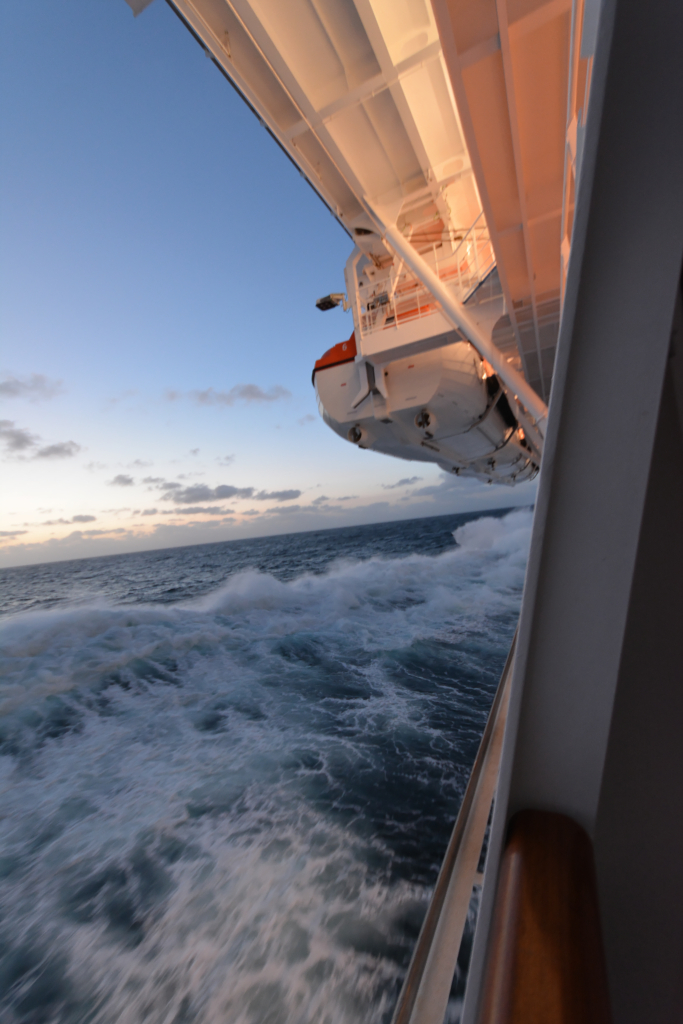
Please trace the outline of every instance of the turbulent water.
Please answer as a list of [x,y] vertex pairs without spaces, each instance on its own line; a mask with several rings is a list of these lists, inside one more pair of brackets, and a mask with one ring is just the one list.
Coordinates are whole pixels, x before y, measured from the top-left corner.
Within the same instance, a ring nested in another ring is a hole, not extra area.
[[[466,515],[8,570],[2,573],[0,765],[0,1019],[8,1024],[105,1022],[165,1024],[378,1024],[390,1017],[459,803],[518,614],[531,522],[530,511],[483,517]],[[450,1014],[457,1019],[457,979]]]

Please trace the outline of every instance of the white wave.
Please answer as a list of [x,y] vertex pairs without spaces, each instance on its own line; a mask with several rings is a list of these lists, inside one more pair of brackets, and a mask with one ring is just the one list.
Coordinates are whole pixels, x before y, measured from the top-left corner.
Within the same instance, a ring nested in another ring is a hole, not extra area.
[[526,555],[530,541],[532,524],[532,512],[528,509],[521,509],[510,513],[504,517],[484,517],[468,522],[454,531],[453,536],[461,549],[471,551],[495,550],[501,554],[515,552]]
[[[284,583],[265,573],[243,571],[210,595],[178,605],[115,606],[104,601],[9,617],[0,623],[4,703],[0,723],[10,756],[1,758],[0,811],[4,824],[0,866],[8,875],[0,890],[11,949],[26,949],[31,971],[12,988],[15,1007],[37,978],[55,978],[51,1020],[164,1024],[300,1024],[382,1020],[392,1002],[410,951],[406,921],[414,921],[427,895],[424,880],[406,881],[400,867],[402,834],[414,827],[398,812],[381,838],[369,809],[412,797],[418,816],[426,806],[426,822],[417,829],[422,844],[447,793],[454,799],[462,786],[451,745],[452,717],[463,717],[460,735],[475,743],[478,718],[466,723],[473,694],[489,692],[481,681],[481,664],[492,651],[504,655],[501,621],[510,633],[518,606],[531,526],[530,512],[515,512],[501,519],[484,517],[455,531],[456,547],[440,555],[336,562],[325,572]],[[440,682],[439,673],[456,654],[469,680],[466,700],[452,681]]]
[[435,621],[458,615],[473,624],[483,611],[516,605],[526,562],[531,526],[531,512],[523,509],[501,518],[484,517],[459,528],[454,534],[458,547],[437,556],[410,555],[404,558],[372,558],[362,562],[337,562],[325,573],[283,582],[268,574],[250,570],[236,574],[214,593],[182,604],[117,606],[92,599],[89,604],[13,615],[0,621],[0,653],[3,682],[0,699],[20,696],[17,685],[33,697],[34,692],[57,692],[83,680],[88,673],[107,668],[112,670],[131,657],[147,657],[162,639],[178,654],[203,641],[210,643],[222,640],[230,630],[262,636],[330,629],[357,632],[364,643],[381,647],[403,637],[408,642]]
[[75,939],[74,957],[82,988],[92,987],[107,1000],[94,1020],[135,1024],[144,1018],[155,1024],[181,1017],[185,1005],[206,1024],[301,1021],[348,1024],[372,1006],[372,1019],[379,1020],[400,970],[382,956],[395,918],[408,906],[424,899],[424,893],[405,884],[390,890],[369,879],[361,858],[345,834],[307,812],[304,820],[287,820],[281,808],[274,808],[267,831],[242,839],[226,835],[223,827],[204,832],[202,850],[206,857],[193,866],[183,862],[176,871],[176,887],[164,910],[136,950],[116,949],[94,930]]

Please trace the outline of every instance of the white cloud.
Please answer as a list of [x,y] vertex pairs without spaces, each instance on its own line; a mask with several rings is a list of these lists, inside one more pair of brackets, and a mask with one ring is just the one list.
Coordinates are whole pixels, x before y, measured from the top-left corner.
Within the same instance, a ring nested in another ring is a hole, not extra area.
[[170,401],[176,401],[184,397],[188,397],[198,405],[211,406],[232,406],[239,402],[250,403],[269,403],[291,397],[291,392],[287,389],[280,385],[275,385],[266,391],[256,384],[244,384],[235,386],[228,391],[217,391],[212,387],[202,390],[189,391],[186,396],[181,392],[170,389],[166,391],[166,398]]
[[81,446],[72,441],[67,441],[46,446],[38,450],[33,457],[36,459],[47,459],[72,457],[82,450]]
[[75,515],[70,519],[66,519],[62,518],[54,520],[49,520],[42,523],[43,526],[64,525],[69,525],[79,523],[83,523],[95,521],[97,517],[91,515],[78,514],[80,515]]
[[200,515],[200,514],[216,516],[225,516],[226,512],[225,508],[220,506],[192,506],[187,508],[168,510],[164,510],[161,514],[167,515],[171,514],[178,515]]
[[421,481],[423,478],[418,476],[414,476],[409,478],[403,478],[394,484],[390,485],[383,484],[382,487],[389,490],[410,486],[417,482]]
[[40,443],[40,437],[32,433],[26,428],[17,427],[14,421],[2,419],[0,423],[0,440],[5,446],[6,451],[12,454],[33,452],[31,459],[46,459],[72,457],[82,450],[82,447],[73,441],[60,442],[42,447],[35,451]]
[[12,398],[26,399],[33,402],[52,398],[64,391],[62,380],[53,380],[41,374],[32,374],[27,377],[16,377],[12,375],[6,375],[0,382],[0,397],[5,399]]
[[272,491],[258,491],[252,487],[238,487],[231,485],[219,485],[215,487],[211,487],[205,484],[194,484],[183,487],[179,483],[166,481],[160,478],[146,478],[144,482],[156,484],[164,493],[161,500],[168,500],[178,504],[196,505],[201,502],[237,500],[247,498],[259,501],[268,501],[287,502],[298,498],[302,492],[297,489],[291,489]]
[[38,436],[31,433],[26,429],[16,427],[15,422],[10,420],[3,420],[0,420],[0,439],[8,451],[13,452],[21,452],[35,447],[39,442]]

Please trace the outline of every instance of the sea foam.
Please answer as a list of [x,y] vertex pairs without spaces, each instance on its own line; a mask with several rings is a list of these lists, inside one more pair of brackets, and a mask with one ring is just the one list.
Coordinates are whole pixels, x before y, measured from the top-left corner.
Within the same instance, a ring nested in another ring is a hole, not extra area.
[[14,615],[2,620],[1,814],[5,823],[1,861],[3,1013],[8,1021],[187,1022],[263,1024],[384,1020],[390,1015],[468,773],[517,616],[532,515],[523,511],[469,522],[454,532],[457,545],[437,555],[342,560],[287,581],[253,568],[236,573],[214,592],[175,604],[115,604],[94,595],[77,605]]

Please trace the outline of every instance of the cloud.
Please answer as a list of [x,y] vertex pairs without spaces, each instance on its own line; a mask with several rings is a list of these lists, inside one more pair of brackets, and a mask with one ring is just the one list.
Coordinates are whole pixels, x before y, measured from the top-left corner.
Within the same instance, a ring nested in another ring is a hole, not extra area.
[[441,471],[439,477],[439,483],[435,485],[429,485],[415,490],[408,497],[412,499],[416,497],[438,497],[455,489],[460,489],[464,486],[467,487],[482,486],[481,482],[468,478],[461,479],[457,476],[453,474]]
[[211,515],[218,515],[225,516],[226,512],[225,508],[218,506],[193,506],[179,510],[166,511],[162,514],[169,514],[196,515],[200,514]]
[[236,522],[234,516],[225,516],[220,520],[207,521],[201,520],[192,520],[184,524],[185,526],[194,527],[202,527],[210,529],[214,529],[226,524],[230,524]]
[[164,485],[163,489],[168,492],[164,495],[164,500],[171,500],[175,503],[193,505],[199,502],[217,500],[223,501],[235,498],[248,498],[254,495],[254,487],[240,488],[228,485],[220,485],[214,488],[204,484],[197,484],[185,487]]
[[232,454],[221,457],[217,457],[216,460],[220,465],[225,466],[230,466],[234,461],[236,457]]
[[[272,517],[293,516],[301,515],[305,518],[314,514],[328,516],[337,514],[343,511],[340,505],[325,504],[318,504],[314,502],[308,505],[298,505],[300,504],[281,506],[268,509],[260,515],[262,519],[266,520]],[[386,508],[390,507],[388,501],[383,502],[377,502],[365,507],[375,509],[381,506]]]
[[119,474],[112,479],[113,480],[107,482],[111,485],[124,487],[133,486],[135,482],[131,476],[124,474]]
[[131,463],[129,465],[129,469],[134,467],[139,468],[146,468],[151,467],[152,463],[138,459],[136,459]]
[[306,414],[306,415],[298,419],[297,422],[300,425],[305,425],[308,423],[315,422],[318,417],[311,414]]
[[[165,521],[146,528],[65,531],[65,536],[55,536],[33,543],[19,530],[0,536],[0,566],[22,565],[59,560],[69,557],[89,557],[134,551],[149,550],[249,537],[270,536],[297,531],[411,519],[421,516],[467,511],[485,512],[490,509],[534,504],[536,483],[518,485],[512,492],[506,488],[483,485],[478,481],[455,476],[456,488],[438,488],[439,494],[411,501],[408,505],[392,500],[345,508],[333,504],[261,506],[240,514],[237,521],[228,515],[188,522],[189,509],[173,506],[164,511]],[[430,466],[425,472],[425,479],[433,478]]]
[[122,528],[114,528],[112,529],[94,529],[73,531],[64,538],[65,541],[79,540],[85,537],[91,537],[106,536],[116,534],[127,534],[130,532]]
[[4,419],[0,421],[0,439],[8,451],[13,452],[20,452],[34,447],[39,443],[39,438],[25,429],[16,427],[14,421]]
[[143,510],[140,514],[143,516],[147,516],[154,515],[158,514],[158,510],[155,508],[150,508]]
[[292,396],[289,390],[280,385],[276,385],[266,391],[254,384],[236,385],[227,392],[216,392],[211,388],[204,391],[197,391],[192,393],[192,397],[198,404],[207,405],[220,405],[231,406],[240,401],[248,403],[268,403]]
[[53,380],[41,374],[32,374],[27,377],[16,377],[12,375],[6,375],[0,383],[0,398],[16,398],[27,399],[31,401],[37,401],[49,399],[63,392],[63,384],[61,380]]
[[54,520],[45,521],[41,525],[45,526],[62,525],[69,525],[77,523],[83,523],[95,521],[96,517],[92,515],[74,515],[70,520],[62,518]]
[[302,492],[299,490],[292,489],[290,490],[272,491],[272,492],[261,491],[257,493],[253,494],[253,498],[260,501],[271,500],[282,502],[287,502],[300,497]]
[[270,509],[265,513],[263,517],[275,515],[291,515],[302,512],[313,511],[324,511],[326,510],[313,509],[313,506],[303,506],[296,504],[295,505],[281,506]]
[[[211,487],[206,483],[190,483],[186,487],[172,480],[166,480],[158,476],[147,476],[143,481],[158,487],[163,492],[162,501],[172,502],[176,505],[190,505],[197,506],[203,502],[224,502],[249,498],[257,502],[290,502],[301,496],[300,490],[291,488],[286,490],[258,490],[254,487],[237,487],[224,482],[215,487]],[[206,508],[197,508],[197,513],[206,512]],[[218,513],[212,511],[207,514],[214,515]]]
[[[212,387],[202,390],[195,390],[188,393],[188,397],[198,405],[209,406],[234,406],[237,402],[254,403],[269,403],[291,397],[291,392],[287,389],[280,385],[276,385],[265,391],[260,386],[253,384],[234,385],[229,391],[216,391]],[[165,392],[167,400],[176,401],[184,396],[181,392],[169,389]]]
[[195,456],[199,455],[200,451],[200,449],[198,448],[194,448],[189,451],[189,455]]
[[81,451],[83,447],[72,441],[61,442],[43,447],[36,452],[34,456],[35,459],[48,459],[73,457]]
[[23,530],[13,530],[11,531],[0,531],[0,537],[5,537],[9,538],[25,534],[29,531]]
[[[0,423],[0,441],[4,444],[7,451],[11,453],[27,452],[36,448],[40,442],[40,437],[23,428],[17,427],[14,421],[2,419]],[[41,447],[31,458],[38,459],[46,459],[72,457],[82,450],[81,446],[72,441],[67,441]]]
[[329,501],[329,497],[322,495],[312,501],[312,505],[316,506],[325,503]]
[[423,478],[418,476],[414,476],[409,478],[403,478],[396,483],[391,485],[382,485],[383,489],[395,489],[411,485],[422,480]]
[[168,500],[180,505],[196,505],[204,502],[246,499],[265,501],[287,502],[298,498],[302,492],[297,489],[290,489],[273,491],[257,490],[253,487],[238,487],[231,485],[219,485],[215,487],[211,487],[205,484],[195,484],[183,486],[176,482],[167,481],[160,478],[146,478],[145,482],[153,484],[163,491],[162,500]]

